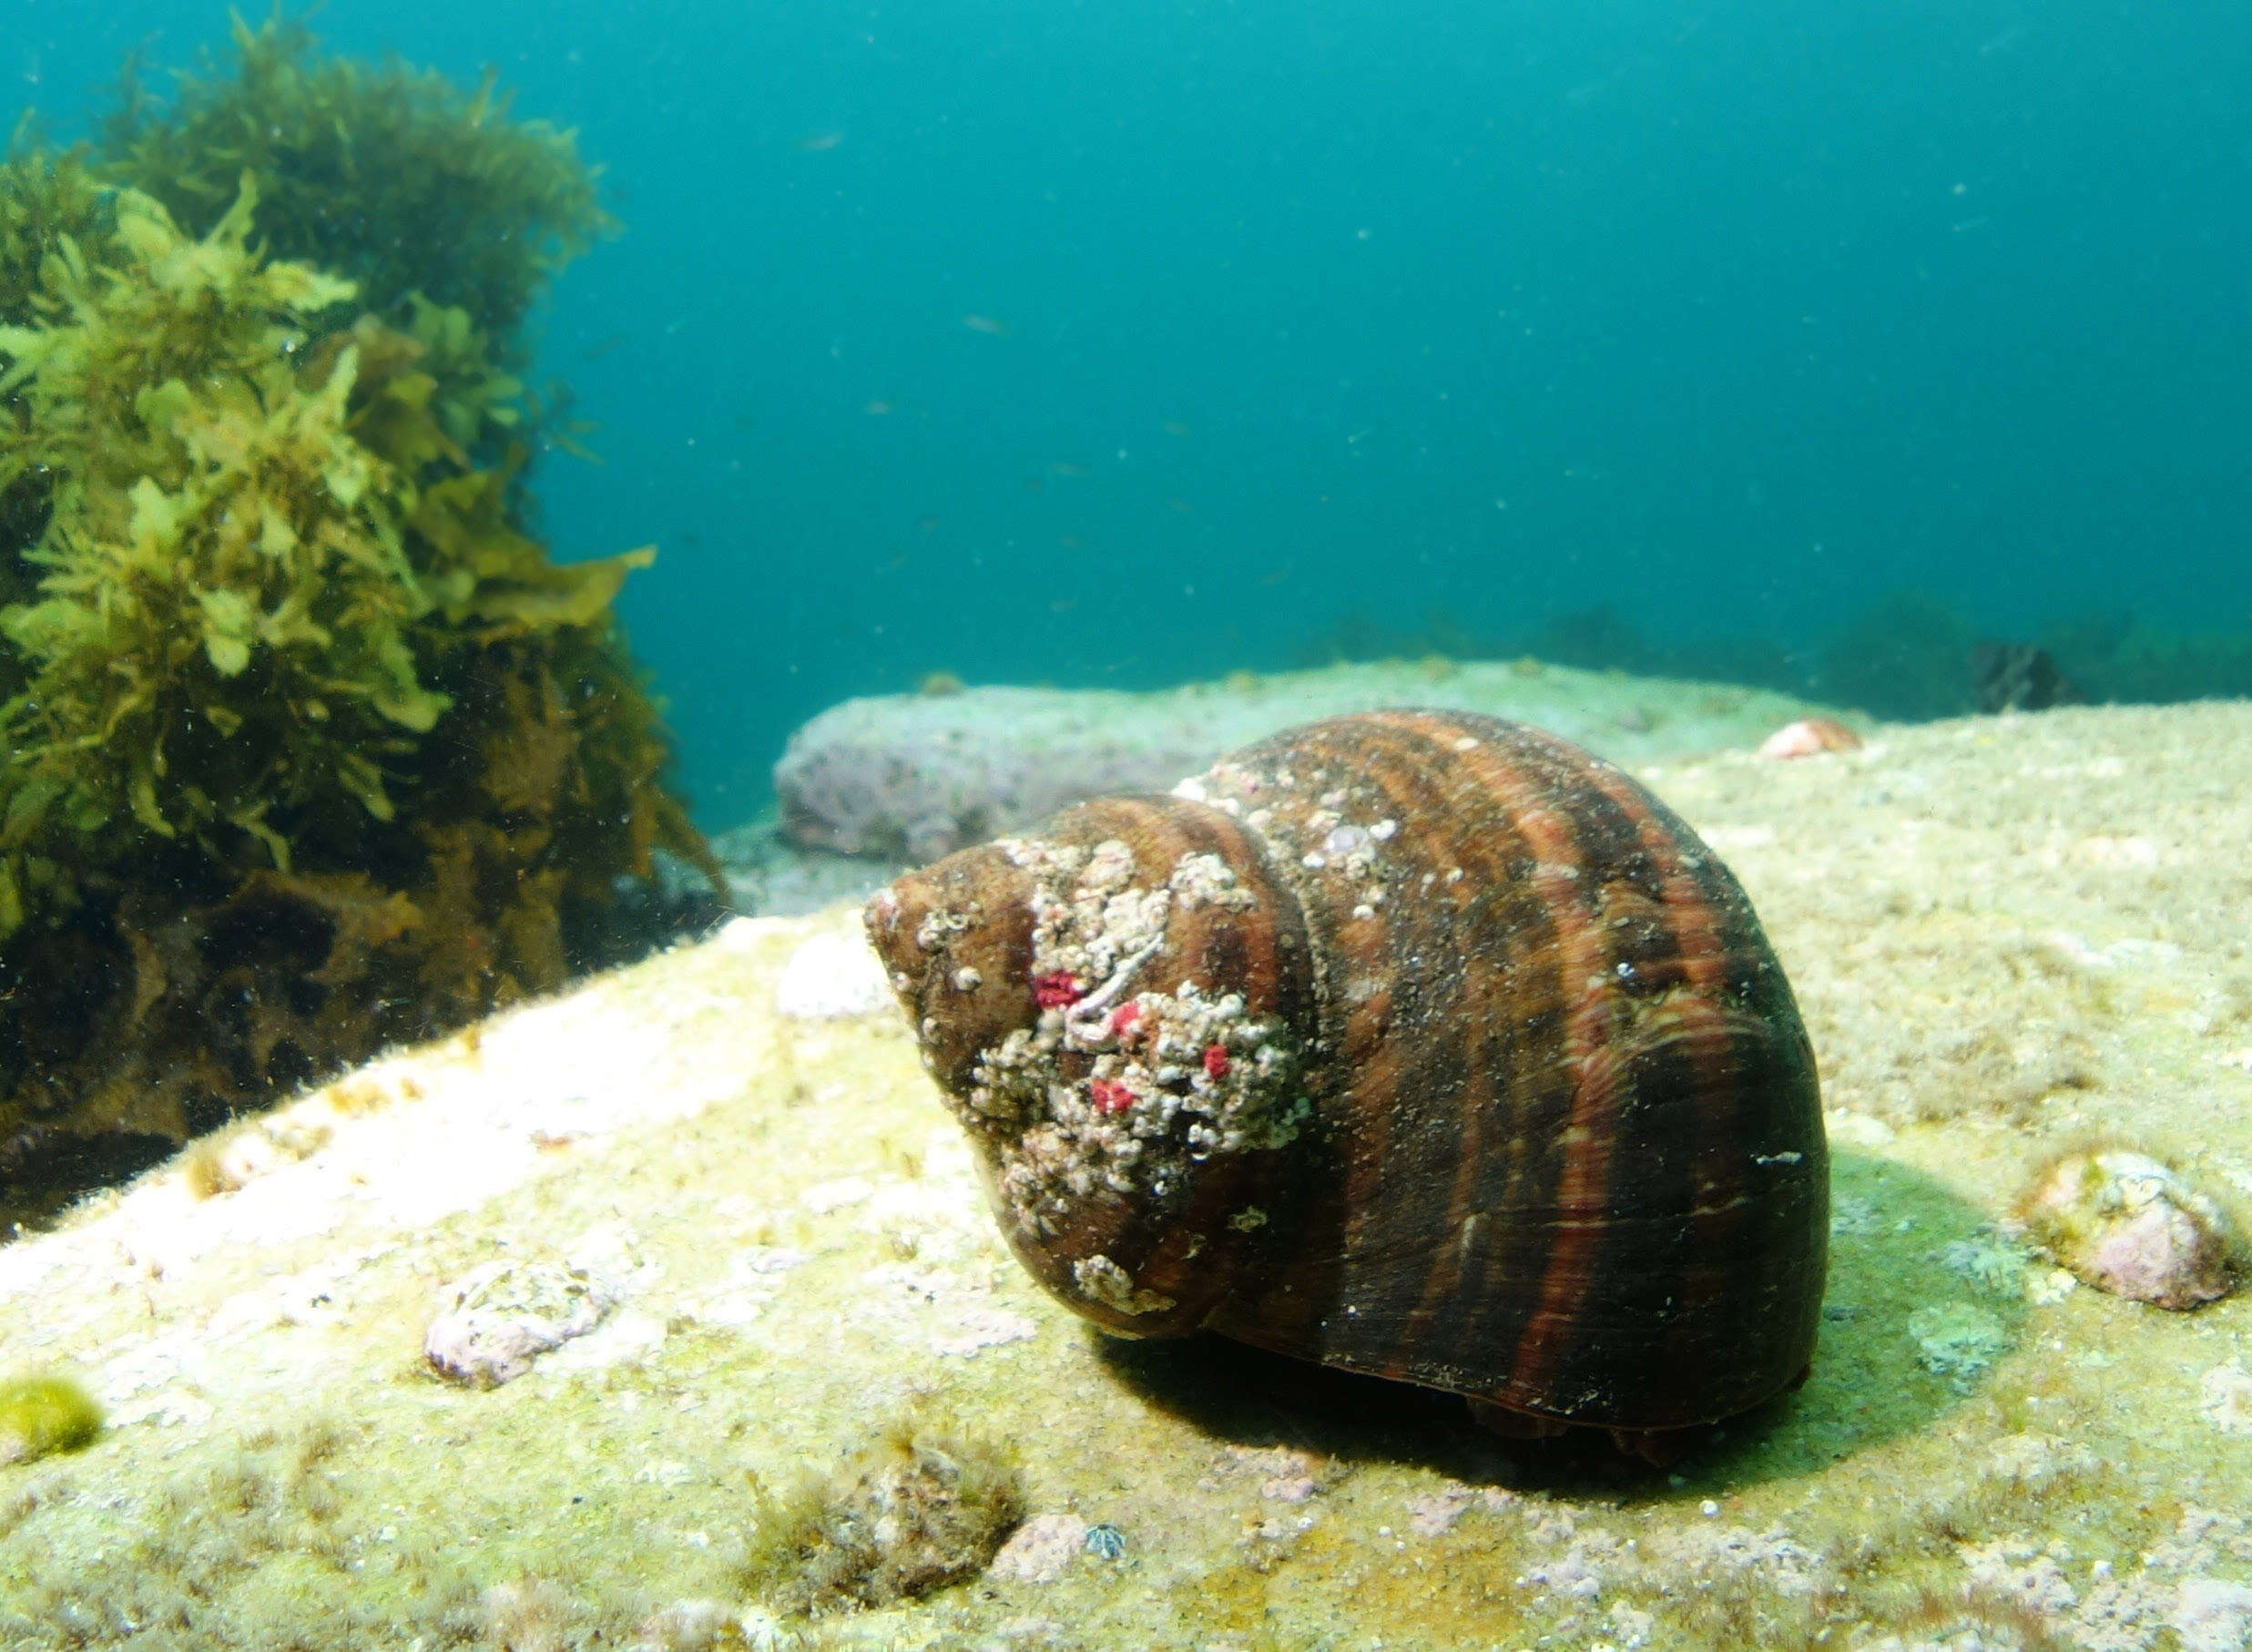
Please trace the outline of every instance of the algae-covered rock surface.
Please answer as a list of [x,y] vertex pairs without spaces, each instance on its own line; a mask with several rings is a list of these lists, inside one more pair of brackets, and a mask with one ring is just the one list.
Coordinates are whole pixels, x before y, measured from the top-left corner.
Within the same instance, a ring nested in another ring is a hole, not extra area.
[[[2094,1290],[2013,1235],[2018,1200],[2059,1155],[2100,1142],[2153,1156],[2239,1219],[2252,1184],[2252,705],[2083,710],[1884,730],[1860,751],[1779,763],[1738,751],[1639,770],[1738,871],[1797,988],[1821,1061],[1836,1163],[1831,1282],[1812,1380],[1666,1473],[1589,1447],[1517,1444],[1473,1430],[1452,1400],[1341,1378],[1211,1342],[1109,1342],[1037,1292],[1001,1246],[963,1149],[859,945],[851,913],[756,921],[357,1071],[0,1249],[0,1372],[76,1378],[107,1412],[91,1444],[0,1467],[0,1644],[15,1647],[648,1647],[1283,1648],[2243,1647],[2252,1613],[2252,1297],[2175,1313]],[[481,1388],[438,1376],[424,1344],[451,1287],[494,1263],[542,1269],[580,1313],[514,1379]],[[802,1573],[909,1527],[925,1545],[974,1527],[976,1566],[921,1594],[821,1595]]]

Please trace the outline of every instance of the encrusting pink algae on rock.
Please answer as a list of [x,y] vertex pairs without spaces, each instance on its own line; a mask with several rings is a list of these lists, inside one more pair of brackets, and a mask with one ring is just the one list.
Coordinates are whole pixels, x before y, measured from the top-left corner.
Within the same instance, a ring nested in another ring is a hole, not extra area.
[[2114,1295],[2171,1310],[2189,1310],[2228,1295],[2241,1275],[2243,1249],[2227,1217],[2215,1200],[2194,1188],[2172,1168],[2138,1151],[2114,1148],[2065,1155],[2041,1174],[2021,1204],[2021,1215],[2031,1235],[2083,1282]]

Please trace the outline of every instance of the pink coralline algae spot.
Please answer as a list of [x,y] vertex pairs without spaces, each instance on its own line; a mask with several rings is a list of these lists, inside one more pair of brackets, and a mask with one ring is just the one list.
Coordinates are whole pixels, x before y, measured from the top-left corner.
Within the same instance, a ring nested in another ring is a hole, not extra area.
[[1124,1082],[1109,1079],[1094,1079],[1089,1084],[1090,1096],[1096,1112],[1107,1116],[1114,1116],[1130,1109],[1135,1098],[1132,1090]]
[[1204,1050],[1202,1058],[1204,1070],[1208,1076],[1216,1081],[1225,1076],[1229,1067],[1229,1058],[1224,1047],[1217,1044],[1208,1046]]
[[1114,1036],[1123,1036],[1132,1032],[1139,1024],[1143,1016],[1142,1007],[1138,1002],[1129,1002],[1119,1006],[1111,1013],[1107,1025],[1109,1033]]
[[1056,972],[1033,977],[1032,987],[1036,1004],[1043,1009],[1065,1007],[1075,1003],[1085,995],[1085,989],[1075,976],[1065,972]]

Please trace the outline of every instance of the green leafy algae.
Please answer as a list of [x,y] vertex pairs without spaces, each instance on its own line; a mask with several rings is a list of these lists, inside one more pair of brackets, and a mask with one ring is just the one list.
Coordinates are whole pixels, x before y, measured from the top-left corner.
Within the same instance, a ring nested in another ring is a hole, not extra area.
[[40,1156],[107,1144],[131,1161],[390,1043],[430,1035],[634,949],[616,920],[619,880],[652,881],[659,850],[718,873],[664,778],[669,747],[610,610],[624,580],[653,550],[559,566],[526,527],[529,397],[515,370],[522,313],[547,275],[607,224],[568,138],[417,71],[314,60],[306,31],[277,17],[255,32],[237,22],[238,80],[189,80],[168,110],[132,97],[103,149],[18,153],[0,168],[0,1187]]
[[0,934],[22,923],[27,889],[69,899],[71,866],[115,861],[148,832],[224,854],[227,827],[253,832],[286,870],[286,848],[263,822],[276,811],[309,818],[348,802],[391,818],[382,760],[405,732],[428,732],[446,702],[420,683],[405,628],[430,608],[401,543],[412,485],[349,430],[358,353],[347,348],[320,381],[301,386],[294,366],[313,316],[350,300],[352,286],[296,264],[260,261],[247,246],[257,194],[247,181],[236,205],[202,240],[183,237],[155,201],[127,191],[117,205],[114,268],[64,254],[50,265],[56,322],[0,330],[1,392],[16,392],[27,425],[0,434],[0,490],[54,476],[46,535],[22,558],[40,574],[36,599],[0,610],[0,636],[15,650],[27,681],[0,711],[11,751],[0,848]]

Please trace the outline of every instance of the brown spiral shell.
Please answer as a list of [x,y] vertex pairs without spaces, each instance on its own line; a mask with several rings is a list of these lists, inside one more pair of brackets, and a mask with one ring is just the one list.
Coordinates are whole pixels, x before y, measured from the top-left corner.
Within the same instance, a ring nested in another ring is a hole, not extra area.
[[1622,770],[1540,730],[1465,713],[1399,711],[1330,719],[1287,731],[1228,757],[1169,796],[1103,799],[1065,811],[1039,835],[974,847],[903,877],[870,902],[866,921],[936,1077],[973,1140],[1007,1241],[1047,1290],[1108,1330],[1146,1337],[1209,1329],[1268,1350],[1470,1395],[1481,1415],[1531,1433],[1586,1423],[1639,1443],[1758,1405],[1804,1377],[1813,1352],[1825,1269],[1829,1173],[1813,1058],[1788,986],[1735,878],[1687,827]]

